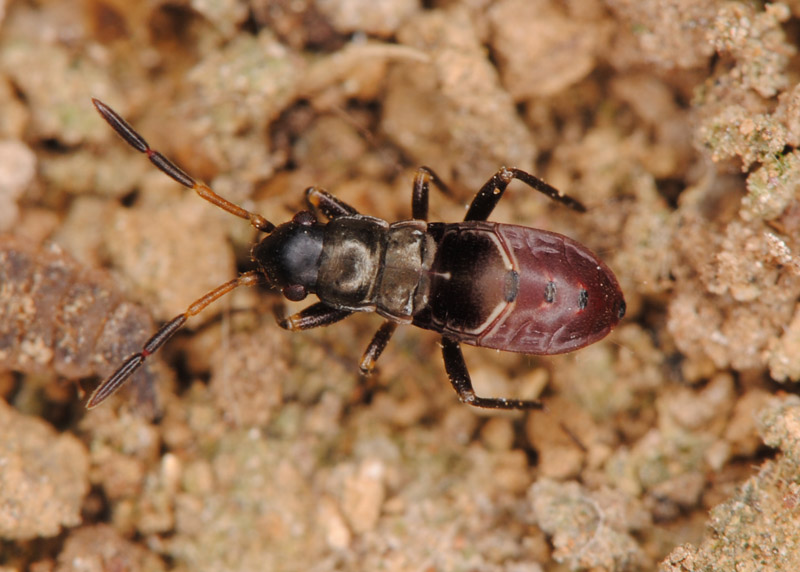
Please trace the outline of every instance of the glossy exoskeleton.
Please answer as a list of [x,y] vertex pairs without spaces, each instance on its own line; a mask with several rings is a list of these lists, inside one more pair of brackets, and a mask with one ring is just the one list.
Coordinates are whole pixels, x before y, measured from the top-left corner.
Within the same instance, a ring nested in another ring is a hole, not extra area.
[[[376,312],[385,318],[361,359],[360,369],[366,375],[370,373],[398,324],[410,324],[441,333],[445,369],[462,402],[483,408],[525,409],[542,407],[539,401],[480,397],[475,395],[459,343],[501,350],[546,355],[572,351],[601,339],[613,329],[625,313],[625,300],[613,272],[586,247],[563,235],[532,228],[486,221],[513,178],[580,212],[584,207],[534,176],[514,168],[501,168],[478,192],[461,223],[427,222],[429,184],[450,195],[449,189],[429,167],[418,169],[412,192],[412,220],[391,223],[363,214],[319,188],[309,188],[304,195],[309,208],[279,226],[222,198],[157,152],[119,115],[97,99],[92,101],[102,116],[132,147],[146,154],[157,168],[220,208],[247,220],[266,236],[252,248],[252,258],[258,267],[210,291],[165,325],[94,392],[86,406],[94,407],[114,393],[142,363],[179,329],[188,318],[239,286],[263,283],[280,290],[287,299],[297,301],[315,293],[319,301],[278,323],[288,330],[303,330],[334,323],[356,312]],[[321,213],[329,222],[318,221]]]

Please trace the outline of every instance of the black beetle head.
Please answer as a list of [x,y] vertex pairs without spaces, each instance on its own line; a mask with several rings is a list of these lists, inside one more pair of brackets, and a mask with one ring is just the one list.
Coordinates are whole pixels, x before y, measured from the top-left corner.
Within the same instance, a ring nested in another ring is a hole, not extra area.
[[280,289],[287,298],[294,301],[302,300],[307,294],[315,291],[323,243],[324,226],[317,223],[312,214],[304,211],[295,215],[292,221],[280,225],[271,233],[254,246],[251,255],[253,259],[262,269],[271,285]]

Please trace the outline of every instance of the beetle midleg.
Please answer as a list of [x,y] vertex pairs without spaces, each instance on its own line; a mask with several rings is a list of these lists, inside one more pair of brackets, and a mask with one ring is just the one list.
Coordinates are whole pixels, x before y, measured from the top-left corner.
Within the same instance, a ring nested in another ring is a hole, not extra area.
[[418,220],[428,220],[429,193],[429,183],[433,183],[441,192],[449,197],[454,197],[453,192],[431,168],[426,166],[421,166],[417,170],[414,180],[412,194],[412,218]]
[[342,216],[350,216],[359,214],[356,209],[322,189],[317,187],[309,187],[305,192],[305,200],[310,209],[315,213],[320,212],[330,220]]
[[191,304],[184,313],[180,314],[162,326],[144,345],[141,352],[129,356],[116,371],[96,388],[86,405],[87,409],[92,409],[104,401],[121,388],[130,377],[144,362],[148,357],[154,353],[182,327],[188,318],[199,313],[213,302],[240,286],[252,286],[262,282],[262,277],[257,271],[251,271],[241,275],[237,278],[218,286]]
[[292,331],[296,331],[305,330],[332,324],[341,320],[351,315],[354,311],[334,308],[321,302],[318,302],[305,308],[299,312],[288,317],[281,317],[278,313],[280,306],[276,309],[276,318],[278,325],[282,328]]
[[528,400],[480,397],[475,394],[466,364],[458,342],[442,335],[442,349],[445,368],[452,385],[458,394],[460,401],[476,407],[498,409],[542,409],[544,406],[542,402],[535,400]]
[[359,363],[360,374],[357,386],[350,399],[350,404],[364,403],[369,402],[376,388],[377,384],[375,378],[371,376],[375,368],[376,362],[386,347],[397,327],[398,323],[387,319],[376,332],[364,353]]
[[364,377],[369,376],[375,368],[375,364],[386,347],[397,327],[397,323],[387,319],[377,331],[361,358],[359,365],[361,373]]
[[508,184],[514,179],[518,179],[532,188],[546,195],[550,198],[567,206],[579,212],[586,212],[585,207],[578,201],[562,193],[553,187],[531,174],[519,169],[502,167],[491,177],[477,193],[470,206],[464,219],[465,221],[476,220],[485,221],[489,216],[502,197]]

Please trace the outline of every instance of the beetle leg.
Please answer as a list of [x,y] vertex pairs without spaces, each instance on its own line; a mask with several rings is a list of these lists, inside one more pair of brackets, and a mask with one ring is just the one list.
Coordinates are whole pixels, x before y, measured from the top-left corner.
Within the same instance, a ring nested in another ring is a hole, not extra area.
[[414,179],[412,195],[412,217],[417,220],[428,220],[429,192],[429,184],[432,183],[444,194],[451,198],[455,196],[452,191],[432,169],[426,166],[420,166],[417,171]]
[[387,319],[377,331],[363,355],[360,361],[359,366],[362,376],[366,377],[370,375],[375,368],[375,364],[386,347],[397,327],[397,323]]
[[445,368],[452,385],[458,394],[461,402],[478,407],[496,409],[541,409],[545,406],[540,401],[499,398],[490,398],[480,397],[475,394],[466,364],[458,342],[447,337],[442,336],[442,349]]
[[354,215],[359,214],[356,209],[332,195],[323,189],[315,187],[309,187],[305,192],[305,199],[308,206],[314,213],[321,212],[328,220],[343,216]]
[[585,212],[586,208],[578,201],[562,193],[553,187],[531,174],[515,168],[501,167],[484,185],[478,192],[473,200],[465,217],[464,221],[477,220],[486,220],[502,197],[507,186],[514,179],[518,179],[532,188],[546,195],[550,198],[567,206],[579,212]]
[[277,322],[280,327],[292,331],[305,330],[328,325],[339,321],[347,317],[353,313],[352,311],[333,308],[321,302],[318,302],[289,317],[281,317],[276,313]]
[[350,399],[350,404],[355,404],[369,402],[377,385],[374,377],[370,377],[375,368],[376,362],[386,347],[397,327],[397,323],[387,319],[376,332],[364,353],[359,363],[360,374],[357,386]]

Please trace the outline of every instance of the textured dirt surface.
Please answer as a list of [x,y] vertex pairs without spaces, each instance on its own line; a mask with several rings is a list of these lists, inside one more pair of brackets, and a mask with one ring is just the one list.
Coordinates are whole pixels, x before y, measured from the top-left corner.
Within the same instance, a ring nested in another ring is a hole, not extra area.
[[[800,95],[797,52],[800,3],[747,3],[717,0],[242,0],[132,3],[119,0],[10,0],[0,11],[0,423],[0,570],[11,570],[349,570],[666,570],[797,570],[798,494],[800,299]],[[167,178],[115,135],[90,104],[99,97],[128,119],[154,146],[221,195],[280,223],[302,208],[303,189],[320,185],[364,213],[390,220],[410,218],[412,177],[420,164],[432,166],[453,188],[455,197],[431,196],[431,220],[458,221],[478,187],[503,165],[529,170],[589,207],[580,215],[514,183],[491,219],[560,232],[586,244],[614,270],[625,293],[629,313],[611,337],[573,354],[548,358],[465,348],[465,356],[479,394],[544,399],[547,409],[526,414],[477,411],[459,402],[446,380],[437,338],[430,333],[401,327],[380,360],[372,400],[359,399],[357,364],[381,318],[360,314],[328,328],[293,334],[274,325],[275,293],[238,290],[192,320],[161,352],[142,382],[89,413],[82,408],[88,391],[154,329],[207,291],[248,268],[255,230]]]

